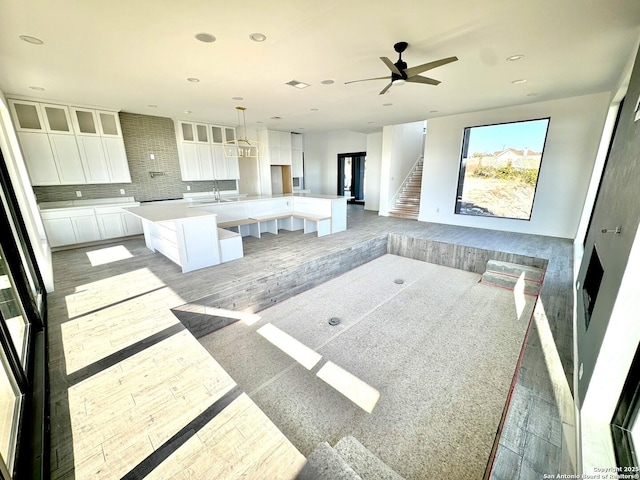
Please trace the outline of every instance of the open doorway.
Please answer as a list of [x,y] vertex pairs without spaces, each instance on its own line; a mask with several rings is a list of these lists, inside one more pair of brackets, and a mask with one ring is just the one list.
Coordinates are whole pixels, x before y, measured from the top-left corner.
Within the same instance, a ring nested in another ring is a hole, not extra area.
[[356,153],[348,153],[338,154],[337,183],[337,194],[348,197],[349,203],[357,203],[364,204],[365,188],[365,164],[366,152],[360,152]]

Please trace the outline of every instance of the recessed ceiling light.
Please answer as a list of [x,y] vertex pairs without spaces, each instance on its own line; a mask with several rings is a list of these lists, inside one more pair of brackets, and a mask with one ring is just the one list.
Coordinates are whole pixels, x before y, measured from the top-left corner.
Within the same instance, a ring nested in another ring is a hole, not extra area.
[[29,86],[30,89],[37,91],[44,91],[45,89],[45,88],[37,86]]
[[390,103],[385,103],[381,106],[391,106],[394,104]]
[[250,39],[256,42],[263,42],[266,40],[266,36],[264,34],[260,33],[253,33],[249,35],[249,37]]
[[303,89],[309,87],[310,85],[296,80],[292,80],[288,82],[285,83],[299,89]]
[[526,95],[529,97],[533,97],[538,95],[538,94],[534,92],[535,93],[530,93]]
[[264,123],[262,121],[257,121],[256,123],[260,124]]
[[518,85],[526,83],[528,81],[525,79],[518,79],[511,82],[511,83],[515,85]]
[[335,83],[334,80],[328,79],[326,80],[324,80],[319,83],[326,85],[330,85]]
[[186,79],[188,80],[188,81],[193,83],[197,83],[201,81],[197,78],[193,77],[190,77]]
[[190,110],[185,110],[184,113],[186,114],[190,114],[193,112]]
[[279,116],[272,116],[274,117],[269,117],[273,120],[280,120],[283,118]]
[[300,127],[300,128],[297,129],[299,130],[305,130],[305,128],[304,127]]
[[244,100],[244,98],[243,97],[235,96],[237,97],[232,97],[233,100],[240,101]]
[[440,111],[436,110],[430,110],[429,113],[437,113]]
[[518,55],[509,56],[511,57],[506,58],[506,60],[511,62],[519,60],[523,58],[525,56],[521,54],[516,54]]
[[315,112],[319,110],[318,108],[312,108],[309,110]]
[[207,33],[199,33],[195,35],[195,38],[200,41],[206,43],[212,43],[216,41],[216,37],[214,35]]
[[152,108],[156,108],[159,106],[155,104],[150,104],[148,105],[147,106],[147,107]]
[[45,43],[40,39],[39,38],[27,35],[20,35],[19,38],[24,41],[28,43],[39,45],[41,45]]
[[374,124],[376,122],[370,121],[366,123],[370,124]]

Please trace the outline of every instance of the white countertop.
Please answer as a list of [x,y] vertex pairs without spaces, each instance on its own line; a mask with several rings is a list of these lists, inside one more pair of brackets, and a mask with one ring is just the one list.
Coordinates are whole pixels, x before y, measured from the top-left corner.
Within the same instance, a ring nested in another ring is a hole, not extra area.
[[91,199],[83,199],[63,201],[45,202],[39,203],[38,206],[41,211],[46,210],[57,210],[81,208],[86,208],[106,206],[138,205],[139,203],[135,201],[134,197],[117,197],[115,198]]
[[184,202],[180,203],[151,202],[139,206],[125,207],[123,209],[143,219],[153,222],[158,222],[171,221],[189,218],[215,216],[217,214],[198,209],[189,208],[189,204]]
[[329,195],[305,193],[294,193],[292,194],[284,194],[268,195],[254,196],[236,197],[232,196],[226,197],[222,195],[221,200],[217,200],[214,196],[205,197],[203,196],[185,199],[190,203],[193,208],[201,205],[208,205],[236,203],[258,201],[267,199],[286,198],[296,198],[294,197],[307,198],[324,199],[328,200],[347,199],[347,197],[334,195]]

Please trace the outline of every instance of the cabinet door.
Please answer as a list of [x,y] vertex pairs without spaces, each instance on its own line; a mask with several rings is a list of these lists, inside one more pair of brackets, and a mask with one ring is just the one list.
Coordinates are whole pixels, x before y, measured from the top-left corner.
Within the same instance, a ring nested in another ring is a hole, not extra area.
[[303,177],[303,152],[300,150],[291,150],[292,158],[292,177]]
[[291,133],[289,132],[279,132],[279,137],[280,145],[279,145],[281,149],[291,149]]
[[122,135],[119,117],[117,112],[102,111],[96,111],[100,133],[104,137],[121,137]]
[[80,243],[100,240],[100,233],[96,217],[94,215],[90,216],[71,217],[71,220],[77,243]]
[[97,119],[96,112],[93,110],[71,107],[71,119],[76,133],[80,135],[90,135],[99,136],[100,134],[97,123]]
[[268,145],[270,148],[274,147],[279,148],[280,146],[280,132],[271,130],[267,130],[268,141]]
[[43,223],[49,244],[52,247],[67,245],[76,243],[76,239],[71,220],[71,218],[58,218],[54,219],[43,219]]
[[200,177],[197,144],[183,143],[182,146],[182,152],[183,154],[180,162],[182,181],[199,180]]
[[41,104],[40,107],[42,111],[42,115],[44,120],[45,128],[49,133],[72,135],[74,134],[69,113],[68,107],[60,105],[48,104]]
[[45,132],[44,122],[43,121],[39,103],[26,101],[14,100],[8,100],[9,106],[13,116],[15,127],[17,131],[39,132]]
[[271,147],[270,145],[269,150],[269,163],[272,165],[279,165],[281,164],[280,155],[280,148],[278,147]]
[[223,127],[212,125],[211,126],[211,143],[219,144],[223,144],[224,140]]
[[290,148],[288,149],[280,148],[280,164],[283,165],[291,165],[292,163],[292,152]]
[[197,145],[197,150],[199,169],[199,180],[215,180],[214,167],[211,146],[207,144],[208,145],[201,145]]
[[76,138],[72,136],[61,134],[49,134],[49,138],[54,155],[60,180],[60,184],[84,184],[86,182]]
[[112,213],[97,214],[98,225],[100,233],[100,237],[103,239],[116,238],[125,236],[125,231],[122,219],[122,213],[118,212]]
[[291,136],[291,146],[292,150],[303,150],[303,141],[302,134],[296,134],[292,133]]
[[43,133],[35,133],[23,131],[19,131],[17,134],[32,185],[59,185],[60,181],[52,148],[47,134]]
[[226,179],[235,180],[240,178],[239,167],[239,161],[238,157],[226,157],[227,169],[227,175]]
[[83,136],[77,136],[77,141],[83,165],[87,183],[108,183],[110,178],[103,146],[102,139],[98,136]]
[[125,235],[135,235],[142,234],[143,230],[142,221],[137,217],[129,213],[121,213],[123,222],[124,230]]
[[124,145],[122,138],[102,138],[102,142],[104,149],[107,166],[109,173],[109,179],[110,183],[131,183],[130,173]]
[[224,130],[225,139],[225,143],[231,143],[235,144],[236,142],[236,132],[234,127],[225,127]]
[[195,142],[195,126],[193,123],[185,122],[179,122],[179,127],[182,142]]
[[226,158],[224,152],[224,147],[220,145],[214,145],[212,147],[215,179],[225,179],[228,177],[227,166]]
[[206,144],[210,143],[209,138],[209,130],[207,125],[201,124],[197,124],[195,125],[196,137],[196,141],[199,143],[206,143]]

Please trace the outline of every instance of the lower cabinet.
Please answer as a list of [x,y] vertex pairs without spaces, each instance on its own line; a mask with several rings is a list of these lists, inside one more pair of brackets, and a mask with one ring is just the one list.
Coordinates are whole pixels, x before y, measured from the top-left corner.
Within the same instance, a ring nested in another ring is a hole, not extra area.
[[49,243],[51,247],[57,247],[141,234],[143,233],[142,223],[140,219],[127,212],[122,211],[121,207],[97,207],[90,208],[49,211],[41,212],[43,222]]

